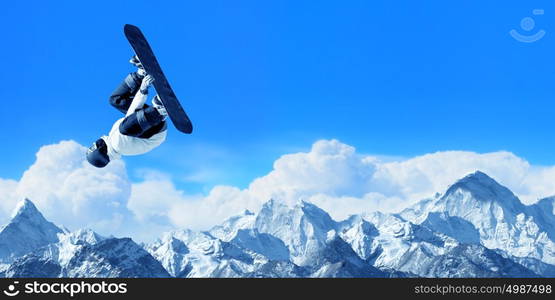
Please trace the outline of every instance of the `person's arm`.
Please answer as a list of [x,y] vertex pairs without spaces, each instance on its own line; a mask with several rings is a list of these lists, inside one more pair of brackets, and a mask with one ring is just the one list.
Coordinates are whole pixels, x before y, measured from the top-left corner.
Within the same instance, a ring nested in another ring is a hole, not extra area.
[[152,83],[155,79],[149,75],[148,75],[143,78],[141,85],[134,98],[126,114],[127,117],[139,109],[141,109],[144,105],[147,99],[148,92],[148,88]]

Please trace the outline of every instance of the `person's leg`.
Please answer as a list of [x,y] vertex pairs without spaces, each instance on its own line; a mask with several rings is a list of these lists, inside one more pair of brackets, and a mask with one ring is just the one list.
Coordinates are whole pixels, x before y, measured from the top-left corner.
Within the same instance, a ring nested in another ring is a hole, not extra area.
[[120,133],[130,136],[144,138],[148,138],[160,132],[166,128],[165,116],[161,115],[158,110],[152,107],[148,107],[138,111],[126,117],[120,124],[119,129]]
[[128,74],[121,84],[117,87],[111,95],[109,99],[110,104],[117,109],[126,115],[128,109],[132,102],[135,95],[140,87],[143,76],[141,76],[136,72]]

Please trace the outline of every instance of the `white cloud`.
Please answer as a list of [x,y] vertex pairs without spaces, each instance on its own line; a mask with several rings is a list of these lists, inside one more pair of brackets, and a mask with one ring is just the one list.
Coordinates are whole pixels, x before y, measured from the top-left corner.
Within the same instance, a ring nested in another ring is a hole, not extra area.
[[[309,152],[284,155],[275,162],[273,170],[266,175],[254,180],[248,188],[240,191],[228,187],[228,192],[212,193],[207,197],[195,201],[184,206],[175,206],[170,215],[174,223],[183,226],[191,226],[199,223],[196,219],[204,217],[212,221],[204,223],[213,224],[246,208],[256,211],[264,202],[271,198],[279,199],[291,204],[301,198],[315,203],[330,213],[335,219],[342,219],[351,214],[376,210],[385,211],[397,211],[421,199],[433,196],[437,192],[443,193],[448,187],[459,179],[477,170],[483,171],[516,193],[524,203],[532,203],[543,197],[555,195],[555,167],[532,166],[525,160],[505,151],[482,154],[464,151],[446,151],[395,161],[378,156],[370,156],[357,153],[354,147],[342,143],[336,140],[320,140],[315,143]],[[212,209],[224,203],[227,210],[215,214],[203,213]],[[199,211],[198,215],[191,217],[189,211]],[[218,187],[222,192],[224,187]]]
[[174,185],[169,178],[163,177],[158,178],[153,178],[133,185],[131,194],[127,206],[135,215],[141,221],[147,220],[153,218],[157,218],[167,216],[172,207],[178,203],[186,200],[187,198],[183,192],[176,189]]
[[58,144],[45,146],[38,151],[35,163],[25,172],[20,180],[0,179],[0,220],[5,220],[15,202],[26,196],[34,201],[47,218],[74,229],[87,226],[106,234],[122,232],[142,240],[149,239],[172,226],[196,229],[206,229],[228,217],[240,213],[246,209],[257,211],[263,203],[273,197],[291,204],[301,198],[316,203],[337,219],[342,219],[351,214],[375,210],[394,211],[423,198],[431,196],[437,192],[444,192],[450,184],[476,170],[481,170],[512,190],[526,203],[531,203],[540,198],[555,194],[555,166],[535,166],[509,152],[503,151],[483,154],[461,151],[439,152],[407,159],[365,155],[357,152],[355,148],[335,140],[321,140],[314,143],[310,151],[284,155],[274,162],[273,169],[266,175],[256,179],[245,189],[228,186],[216,186],[206,195],[191,195],[175,187],[170,176],[154,170],[142,170],[143,181],[135,183],[129,182],[124,161],[115,161],[103,169],[97,169],[88,165],[84,158],[85,147],[71,141],[63,141]]
[[177,189],[168,176],[159,174],[159,176],[148,176],[140,183],[133,184],[131,195],[127,206],[140,222],[161,225],[167,220],[176,227],[198,230],[206,229],[220,222],[230,216],[238,214],[248,208],[257,209],[262,202],[252,198],[246,193],[235,187],[225,186],[217,186],[211,189],[208,195],[189,195]]
[[186,201],[177,202],[169,212],[169,217],[172,223],[179,227],[195,229],[206,229],[218,223],[231,216],[236,215],[248,208],[255,210],[258,209],[262,201],[252,198],[246,193],[234,187],[224,186],[217,186],[212,189],[208,195],[204,197],[200,197]]
[[115,161],[100,170],[91,166],[84,160],[86,148],[73,141],[63,141],[59,143],[41,147],[36,155],[36,161],[23,175],[18,182],[11,181],[8,185],[13,191],[2,200],[12,203],[25,198],[31,199],[43,213],[55,222],[73,229],[84,227],[92,227],[100,231],[113,230],[115,226],[121,223],[122,216],[128,212],[125,208],[130,192],[131,183],[128,181],[124,161]]
[[525,176],[529,175],[530,167],[527,162],[511,153],[503,151],[483,154],[461,151],[447,151],[424,155],[398,162],[381,163],[377,161],[377,170],[372,179],[375,190],[386,195],[393,195],[402,197],[409,200],[418,200],[427,197],[436,192],[442,192],[451,184],[462,177],[477,170],[481,170],[514,190],[519,186]]
[[294,201],[298,197],[306,196],[316,193],[322,193],[333,196],[361,196],[368,191],[372,176],[375,171],[375,165],[373,160],[364,158],[356,153],[354,147],[343,144],[334,139],[330,141],[319,141],[314,144],[310,152],[284,155],[275,162],[273,170],[267,175],[257,179],[249,186],[249,191],[261,198],[279,197]]
[[18,182],[14,180],[10,180],[0,179],[0,226],[6,222],[7,222],[12,212],[18,201],[18,199],[15,193],[18,183]]

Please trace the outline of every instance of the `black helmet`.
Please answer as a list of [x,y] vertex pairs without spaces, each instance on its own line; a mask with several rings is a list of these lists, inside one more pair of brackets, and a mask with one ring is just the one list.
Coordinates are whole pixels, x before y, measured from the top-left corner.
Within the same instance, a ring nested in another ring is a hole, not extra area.
[[86,156],[87,159],[90,164],[98,168],[102,168],[106,166],[110,160],[108,154],[108,150],[106,142],[101,138],[96,141],[93,144],[88,150]]

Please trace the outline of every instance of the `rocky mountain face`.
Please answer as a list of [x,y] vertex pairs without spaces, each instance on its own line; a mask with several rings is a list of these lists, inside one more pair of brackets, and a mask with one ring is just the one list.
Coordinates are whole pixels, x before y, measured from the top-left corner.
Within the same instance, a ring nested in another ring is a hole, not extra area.
[[268,200],[257,214],[248,211],[231,218],[207,231],[178,230],[167,233],[153,243],[140,246],[128,238],[105,238],[89,230],[66,232],[47,221],[30,201],[24,201],[11,222],[0,230],[0,250],[1,274],[7,277],[452,277],[551,277],[555,275],[555,231],[554,198],[547,198],[527,207],[510,191],[485,174],[477,171],[456,182],[442,195],[423,200],[397,214],[388,214],[376,212],[352,216],[339,222],[332,219],[328,213],[313,204],[301,201],[291,207],[277,200]]

